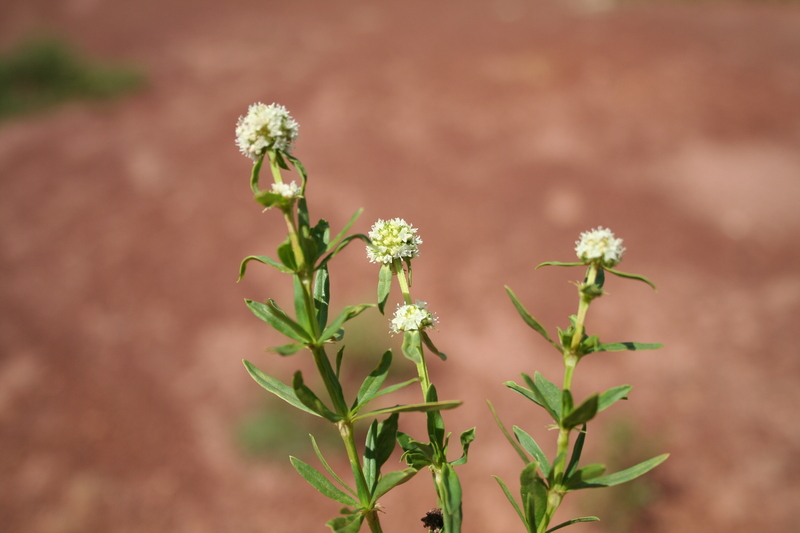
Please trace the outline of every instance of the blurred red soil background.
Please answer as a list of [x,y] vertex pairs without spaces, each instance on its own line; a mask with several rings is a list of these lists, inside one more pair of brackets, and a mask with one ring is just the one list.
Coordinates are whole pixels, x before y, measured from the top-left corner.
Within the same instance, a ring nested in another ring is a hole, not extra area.
[[[284,231],[276,212],[261,213],[248,188],[250,162],[234,147],[234,124],[253,101],[284,103],[302,127],[295,153],[308,169],[311,216],[327,218],[337,230],[359,206],[366,210],[354,229],[364,233],[377,218],[402,217],[421,229],[422,255],[415,263],[414,296],[428,302],[441,319],[435,341],[451,358],[431,365],[442,398],[463,398],[465,405],[447,414],[448,428],[457,433],[477,424],[479,434],[463,472],[466,533],[523,530],[490,474],[500,475],[514,488],[520,462],[492,422],[483,400],[492,399],[507,424],[519,424],[550,447],[543,412],[501,385],[535,369],[559,382],[559,357],[517,317],[502,288],[506,283],[551,331],[575,311],[574,269],[532,269],[543,260],[571,260],[578,233],[599,225],[611,227],[629,249],[620,269],[646,275],[660,286],[656,294],[641,283],[608,280],[609,295],[593,305],[589,328],[604,339],[666,343],[656,352],[599,354],[583,361],[575,375],[579,396],[625,382],[635,386],[630,400],[604,413],[589,436],[589,461],[600,462],[621,445],[619,468],[668,450],[672,458],[648,475],[646,502],[628,503],[636,494],[618,492],[604,503],[593,493],[575,499],[559,517],[596,513],[607,523],[575,525],[575,532],[799,532],[793,507],[800,499],[800,358],[795,337],[800,303],[800,5],[794,3],[616,3],[612,0],[335,2],[12,0],[0,4],[0,46],[5,48],[37,30],[58,33],[96,57],[134,61],[149,75],[148,89],[110,104],[77,103],[0,124],[0,269],[0,531],[14,533],[321,531],[338,510],[292,471],[284,452],[271,461],[245,453],[235,435],[244,416],[263,407],[266,396],[240,365],[243,358],[287,381],[295,368],[309,368],[304,353],[284,359],[263,350],[281,340],[246,310],[242,298],[287,300],[286,278],[256,265],[237,286],[238,261],[250,254],[272,254]],[[373,300],[377,273],[358,244],[333,264],[334,307]],[[386,533],[423,531],[419,518],[436,503],[426,473],[384,499]],[[364,358],[376,359],[389,341],[381,336]],[[419,420],[405,414],[400,423],[414,431]],[[614,439],[620,423],[634,436]],[[340,453],[334,440],[324,448],[329,457]],[[381,334],[387,323],[371,317]]]

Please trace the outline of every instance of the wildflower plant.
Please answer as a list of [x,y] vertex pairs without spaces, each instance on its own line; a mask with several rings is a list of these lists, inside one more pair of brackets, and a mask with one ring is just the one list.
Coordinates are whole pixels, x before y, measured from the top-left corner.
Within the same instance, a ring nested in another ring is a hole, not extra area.
[[[422,241],[417,229],[401,218],[376,221],[368,235],[348,233],[362,210],[358,211],[334,237],[325,219],[312,225],[306,195],[308,176],[301,162],[291,153],[298,136],[298,125],[283,106],[257,103],[236,124],[236,142],[241,152],[253,160],[250,184],[256,202],[266,210],[279,210],[287,228],[287,238],[277,246],[277,258],[261,255],[246,256],[239,267],[240,280],[251,262],[269,265],[291,278],[293,301],[286,307],[273,300],[245,302],[253,314],[287,338],[287,342],[270,350],[282,356],[309,356],[314,362],[318,377],[309,383],[298,370],[288,385],[244,361],[247,371],[260,386],[295,408],[330,422],[339,434],[352,471],[348,477],[334,471],[312,435],[311,442],[323,471],[292,456],[289,460],[299,474],[323,495],[343,505],[340,515],[326,522],[335,533],[356,533],[366,521],[371,533],[381,533],[380,499],[424,469],[430,470],[438,504],[421,519],[424,527],[434,532],[460,533],[462,521],[462,487],[455,467],[465,465],[476,428],[465,430],[459,436],[460,454],[454,458],[448,453],[450,441],[442,412],[462,404],[457,400],[440,401],[429,372],[428,354],[447,360],[430,337],[439,320],[424,301],[411,299],[412,261],[419,257]],[[560,352],[565,365],[562,389],[535,372],[534,379],[523,373],[527,388],[508,381],[506,386],[544,408],[558,427],[557,456],[549,461],[531,435],[515,426],[513,440],[490,405],[496,421],[525,464],[520,477],[521,505],[516,502],[504,481],[497,479],[529,533],[544,533],[597,517],[576,518],[553,527],[548,527],[564,496],[574,490],[615,485],[639,476],[666,459],[665,455],[607,476],[601,464],[580,465],[587,425],[598,413],[629,394],[632,388],[626,384],[589,397],[576,405],[571,392],[572,375],[581,358],[596,352],[653,349],[661,345],[628,342],[605,344],[584,332],[589,303],[603,294],[605,272],[653,284],[644,277],[615,270],[624,252],[620,239],[603,227],[582,234],[575,249],[580,261],[571,263],[548,262],[541,265],[579,266],[588,268],[583,282],[577,284],[580,297],[578,313],[570,318],[571,324],[554,342],[542,325],[528,313],[510,289],[506,289],[522,319]],[[390,335],[403,335],[401,351],[415,366],[418,378],[385,386],[385,382],[394,358],[391,350],[376,350],[376,365],[354,392],[341,381],[341,369],[345,357],[344,328],[347,322],[374,306],[383,315],[394,286],[401,297],[389,322]],[[333,315],[329,270],[332,260],[353,241],[364,242],[368,261],[378,265],[377,303],[348,305]],[[372,409],[367,406],[374,400],[415,383],[420,384],[420,402]],[[420,440],[399,430],[400,413],[425,413],[427,435]],[[387,473],[383,469],[398,444],[406,467]],[[266,161],[272,178],[269,188],[259,187],[262,167]],[[359,445],[355,438],[355,424],[368,425],[365,442]],[[298,179],[285,181],[284,174],[293,171]],[[571,455],[568,449],[572,435],[577,433]],[[335,347],[335,357],[327,352]]]

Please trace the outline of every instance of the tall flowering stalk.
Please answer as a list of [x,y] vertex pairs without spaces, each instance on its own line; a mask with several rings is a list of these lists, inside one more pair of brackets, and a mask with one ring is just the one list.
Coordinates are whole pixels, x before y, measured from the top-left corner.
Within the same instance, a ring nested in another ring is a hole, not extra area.
[[[547,265],[587,267],[584,282],[576,283],[579,294],[578,313],[570,317],[570,326],[564,331],[558,330],[558,342],[554,341],[542,325],[531,316],[507,286],[507,292],[522,319],[561,354],[564,364],[563,385],[561,389],[536,371],[533,379],[527,374],[522,374],[527,388],[510,381],[504,385],[543,408],[553,420],[558,431],[556,456],[550,462],[532,436],[514,425],[512,439],[490,403],[490,408],[498,425],[525,464],[520,476],[520,504],[515,500],[507,486],[500,478],[495,477],[529,533],[547,533],[575,523],[600,520],[592,516],[572,519],[550,528],[550,524],[565,495],[575,490],[613,486],[635,479],[667,459],[668,454],[664,454],[614,474],[605,475],[605,466],[601,464],[579,465],[587,431],[587,424],[599,413],[621,399],[626,399],[633,388],[629,385],[622,385],[590,396],[576,405],[572,393],[572,380],[577,365],[582,358],[593,353],[616,351],[657,349],[663,345],[632,342],[601,343],[597,335],[587,336],[585,326],[590,303],[604,294],[605,271],[620,277],[642,281],[655,288],[654,284],[642,276],[621,272],[613,268],[621,261],[623,252],[622,240],[616,238],[610,230],[599,228],[582,233],[575,249],[580,262],[545,262],[536,268]],[[571,455],[569,454],[570,436],[577,432]]]
[[[427,353],[446,359],[428,334],[438,321],[426,302],[412,299],[412,261],[419,256],[422,241],[416,229],[401,218],[376,221],[368,235],[347,234],[361,210],[332,239],[328,222],[322,219],[312,226],[306,197],[307,173],[301,162],[291,153],[298,136],[298,125],[283,106],[254,103],[236,125],[236,141],[241,152],[253,161],[250,184],[256,202],[267,211],[279,210],[287,228],[287,238],[277,246],[277,259],[258,254],[242,260],[238,277],[242,279],[250,262],[262,263],[290,276],[294,294],[289,312],[272,299],[263,302],[245,300],[252,313],[288,339],[287,343],[270,349],[281,356],[310,352],[325,394],[313,390],[298,370],[288,385],[244,361],[245,368],[259,385],[300,411],[328,420],[339,434],[352,471],[349,482],[332,469],[313,437],[312,444],[324,472],[292,456],[290,461],[299,474],[323,495],[345,506],[327,525],[336,533],[357,533],[365,521],[372,533],[382,533],[379,515],[381,497],[426,468],[431,472],[439,506],[422,518],[423,526],[436,533],[460,533],[462,521],[462,487],[454,467],[466,463],[469,448],[475,437],[475,427],[460,434],[461,456],[448,461],[449,438],[441,411],[459,406],[461,401],[440,401],[428,368]],[[589,354],[612,351],[656,349],[662,345],[631,342],[602,344],[597,336],[586,334],[586,321],[591,302],[604,294],[605,273],[654,285],[644,277],[615,270],[625,250],[610,230],[601,227],[581,234],[575,249],[580,261],[571,263],[551,262],[541,264],[587,268],[583,282],[577,283],[579,298],[577,314],[570,317],[570,326],[554,341],[542,325],[530,315],[509,288],[505,288],[522,319],[560,353],[565,366],[561,388],[537,372],[533,376],[521,374],[527,387],[508,381],[504,385],[545,409],[558,430],[556,456],[549,460],[531,435],[515,425],[512,439],[490,404],[497,423],[524,463],[520,478],[519,504],[501,479],[496,478],[529,533],[547,533],[575,523],[597,520],[596,516],[577,518],[549,527],[564,497],[571,491],[615,485],[642,475],[666,459],[666,454],[608,476],[601,464],[580,464],[588,423],[619,399],[626,399],[632,388],[625,384],[575,402],[571,383],[578,363]],[[383,386],[394,358],[391,350],[384,351],[357,391],[347,391],[340,378],[345,351],[344,325],[372,306],[384,313],[395,279],[402,297],[389,323],[392,334],[403,334],[402,354],[414,363],[419,377],[400,383]],[[379,265],[377,303],[347,305],[336,315],[328,315],[331,304],[329,266],[339,253],[354,240],[365,242],[368,260]],[[422,402],[368,410],[371,401],[414,383],[421,384]],[[427,443],[398,431],[399,415],[410,412],[424,412],[427,420]],[[382,470],[399,442],[407,468],[386,473]],[[369,423],[364,444],[355,442],[355,424]],[[262,167],[266,161],[272,178],[268,188],[259,187]],[[293,170],[300,180],[286,181],[283,174]],[[333,359],[325,349],[337,343],[338,348]]]
[[[366,405],[377,397],[393,392],[415,381],[383,387],[392,359],[391,349],[384,352],[378,363],[349,402],[339,377],[345,348],[339,347],[334,363],[326,353],[326,346],[341,341],[344,334],[343,325],[376,304],[347,305],[334,319],[329,320],[330,286],[328,266],[331,260],[353,240],[371,241],[365,234],[345,235],[360,213],[356,213],[341,232],[331,240],[329,224],[323,219],[312,227],[305,194],[308,177],[302,163],[289,152],[298,134],[298,126],[284,107],[274,104],[268,106],[259,103],[252,106],[236,126],[237,144],[243,153],[254,160],[250,183],[256,201],[268,210],[276,207],[282,214],[288,231],[287,239],[277,248],[278,260],[265,256],[248,256],[240,265],[240,280],[251,260],[265,264],[291,275],[294,289],[294,317],[270,298],[264,303],[246,299],[246,304],[257,317],[292,341],[271,350],[286,357],[306,349],[310,352],[328,397],[327,403],[306,384],[301,371],[295,372],[291,386],[269,376],[245,360],[245,367],[257,383],[286,402],[305,412],[325,419],[335,425],[341,437],[352,471],[352,483],[345,482],[330,466],[312,436],[313,447],[328,476],[295,457],[289,458],[295,469],[322,494],[346,506],[338,516],[327,523],[335,532],[356,533],[365,520],[373,533],[382,532],[378,514],[380,498],[390,490],[412,478],[420,470],[413,465],[401,470],[384,474],[382,468],[395,448],[399,413],[413,411],[430,412],[459,406],[457,401],[440,402],[435,400],[412,405],[401,405],[365,412]],[[361,452],[355,440],[354,423],[372,419]],[[266,159],[274,182],[267,191],[259,188],[260,170]],[[301,184],[284,181],[282,172],[290,170],[290,163],[301,179]]]
[[[436,387],[431,383],[424,348],[445,361],[447,356],[436,347],[426,331],[434,326],[437,320],[427,308],[427,303],[418,300],[414,304],[411,295],[412,273],[412,259],[418,257],[421,240],[415,228],[402,219],[396,218],[391,220],[378,220],[373,226],[369,234],[372,242],[366,247],[369,261],[380,264],[378,288],[378,308],[383,314],[392,286],[392,280],[396,278],[404,303],[399,303],[391,321],[391,332],[403,334],[402,353],[416,365],[423,399],[426,402],[438,402]],[[470,444],[475,439],[475,428],[463,432],[460,437],[462,453],[458,459],[448,462],[449,435],[446,431],[443,417],[439,411],[429,411],[427,415],[428,443],[421,442],[402,432],[398,432],[398,440],[404,451],[403,457],[409,466],[417,470],[427,467],[432,473],[439,511],[433,515],[440,518],[441,522],[435,521],[427,526],[432,530],[442,529],[450,533],[460,533],[462,518],[462,488],[454,467],[466,463]]]

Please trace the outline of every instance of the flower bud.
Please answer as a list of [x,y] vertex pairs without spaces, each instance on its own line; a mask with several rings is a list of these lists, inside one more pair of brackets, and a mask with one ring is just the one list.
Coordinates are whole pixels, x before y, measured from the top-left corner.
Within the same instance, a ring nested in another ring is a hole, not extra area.
[[419,330],[434,326],[437,320],[427,308],[426,302],[419,301],[415,304],[399,305],[391,321],[391,332],[398,333],[406,331]]

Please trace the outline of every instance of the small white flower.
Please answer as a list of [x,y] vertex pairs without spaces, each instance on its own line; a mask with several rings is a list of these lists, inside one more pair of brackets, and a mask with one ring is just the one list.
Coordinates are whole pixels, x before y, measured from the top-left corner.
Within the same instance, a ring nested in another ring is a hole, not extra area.
[[236,142],[241,152],[252,159],[256,160],[264,154],[267,149],[274,149],[289,153],[293,142],[298,136],[298,124],[289,114],[286,108],[274,103],[268,106],[260,102],[250,106],[247,115],[239,118],[236,128]]
[[301,188],[297,185],[295,181],[290,182],[292,183],[273,183],[271,187],[272,187],[272,192],[278,194],[287,199],[294,198],[299,198],[301,193]]
[[587,264],[599,261],[603,266],[609,268],[615,266],[621,261],[623,253],[625,249],[622,245],[622,239],[615,238],[613,233],[607,228],[605,229],[601,226],[596,229],[581,233],[580,240],[576,242],[575,250],[578,256],[583,262]]
[[367,256],[372,263],[391,263],[394,259],[409,258],[416,258],[419,254],[419,246],[423,241],[416,234],[418,230],[399,218],[385,221],[380,219],[373,225],[369,235],[373,245],[367,245]]
[[398,305],[397,309],[391,321],[391,332],[398,333],[405,331],[422,330],[428,327],[433,327],[437,320],[426,307],[427,303],[418,300],[416,304]]

